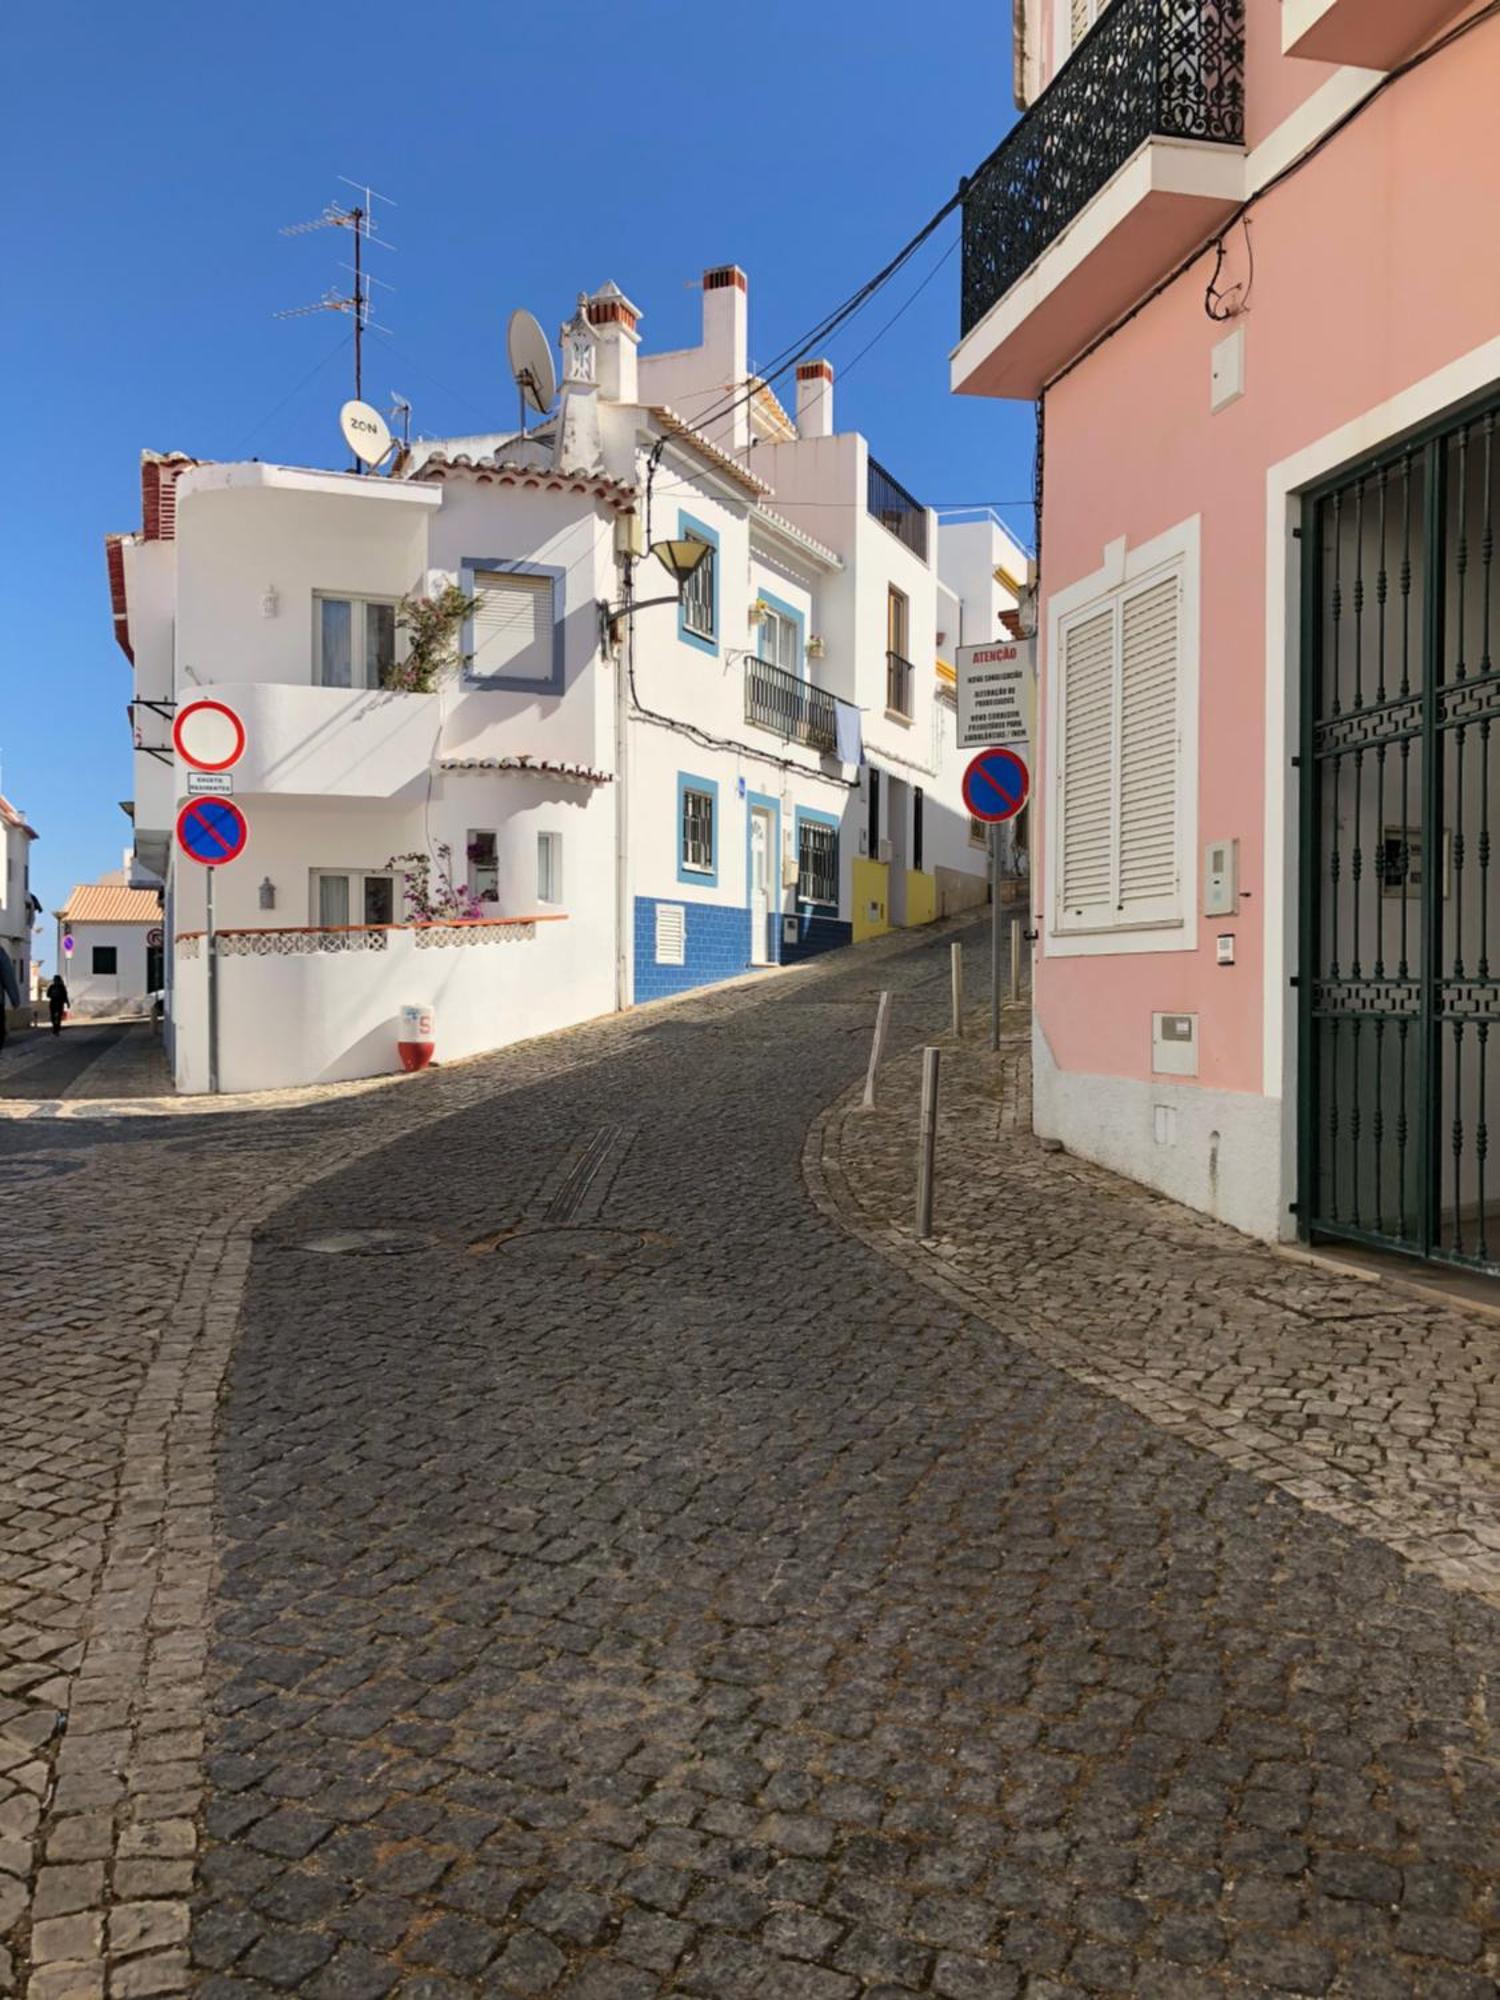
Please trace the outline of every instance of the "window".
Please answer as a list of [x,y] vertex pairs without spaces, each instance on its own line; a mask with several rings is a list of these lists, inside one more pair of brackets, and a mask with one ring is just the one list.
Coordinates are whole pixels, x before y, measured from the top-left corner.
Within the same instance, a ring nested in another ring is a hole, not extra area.
[[909,604],[906,595],[892,587],[888,589],[887,710],[891,714],[905,718],[912,714],[911,690],[912,672],[908,654],[909,618]]
[[797,821],[798,855],[798,900],[828,904],[836,907],[838,902],[838,839],[836,825],[803,817],[799,814]]
[[536,574],[497,569],[474,568],[471,579],[476,602],[472,625],[472,660],[470,671],[474,678],[552,686],[556,684],[558,663],[554,630],[556,585],[553,573]]
[[381,872],[312,870],[311,921],[319,927],[335,929],[361,925],[387,925],[395,922],[395,887],[393,875]]
[[868,770],[869,795],[868,800],[868,851],[871,858],[878,858],[880,838],[880,771],[871,765]]
[[761,614],[760,658],[789,674],[800,678],[803,668],[803,656],[800,621],[781,611],[767,606]]
[[697,873],[710,874],[714,869],[714,798],[711,792],[688,787],[683,788],[681,795],[681,869]]
[[493,903],[498,901],[498,872],[497,837],[494,830],[470,829],[466,836],[467,881],[470,892],[481,901]]
[[971,815],[969,819],[969,844],[983,847],[988,844],[989,834],[989,824]]
[[562,872],[562,834],[555,831],[539,832],[537,839],[537,894],[539,902],[559,905],[563,899]]
[[1111,0],[1067,0],[1069,32],[1068,53],[1077,48],[1092,27],[1102,15]]
[[[681,598],[682,623],[686,631],[700,638],[711,641],[716,638],[716,549],[710,544],[710,553],[700,562],[683,587]],[[707,537],[688,528],[684,538],[696,542],[707,542]]]
[[912,866],[915,872],[921,872],[923,868],[924,842],[924,793],[922,787],[914,787],[912,813]]
[[97,975],[115,975],[117,971],[118,948],[114,946],[103,946],[95,945],[91,952],[91,973]]
[[1180,924],[1183,919],[1180,854],[1182,576],[1175,571],[1123,586],[1063,623],[1060,629],[1060,707],[1056,774],[1058,835],[1056,923],[1059,929],[1081,931]]
[[397,658],[396,601],[367,599],[315,595],[315,682],[320,685],[344,688],[375,688],[383,686]]

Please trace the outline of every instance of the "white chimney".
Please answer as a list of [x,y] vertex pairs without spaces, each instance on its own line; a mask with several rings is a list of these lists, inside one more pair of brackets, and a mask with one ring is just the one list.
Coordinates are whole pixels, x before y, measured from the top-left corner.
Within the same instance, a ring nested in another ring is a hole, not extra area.
[[600,395],[606,400],[633,404],[639,400],[638,383],[639,311],[612,281],[608,281],[586,302],[587,317],[596,334],[598,362],[597,378]]
[[736,405],[726,422],[708,427],[724,447],[737,453],[748,449],[750,438],[750,411],[746,388],[748,372],[748,278],[737,265],[710,268],[703,275],[703,351],[715,375],[714,391],[731,391]]
[[833,435],[833,389],[834,373],[831,363],[824,358],[798,364],[796,372],[796,425],[801,438],[821,438]]

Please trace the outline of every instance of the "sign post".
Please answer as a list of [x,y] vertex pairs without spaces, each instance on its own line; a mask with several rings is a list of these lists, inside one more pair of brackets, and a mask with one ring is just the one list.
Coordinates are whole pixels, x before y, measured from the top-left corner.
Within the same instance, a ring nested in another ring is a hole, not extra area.
[[1016,816],[1028,802],[1030,779],[1026,763],[1014,750],[994,746],[973,757],[965,772],[962,785],[964,802],[973,817],[990,825],[992,923],[991,934],[991,1050],[998,1051],[1000,1019],[1000,825]]
[[[248,841],[248,825],[240,808],[220,793],[232,789],[227,770],[241,759],[245,746],[245,730],[237,714],[223,703],[207,699],[188,704],[176,714],[173,731],[174,745],[183,761],[193,767],[187,779],[188,798],[178,811],[175,840],[182,853],[205,868],[205,947],[207,955],[206,992],[209,1094],[219,1094],[218,974],[215,944],[214,883],[216,868],[239,857]],[[208,780],[208,791],[202,773],[225,773],[222,778]]]

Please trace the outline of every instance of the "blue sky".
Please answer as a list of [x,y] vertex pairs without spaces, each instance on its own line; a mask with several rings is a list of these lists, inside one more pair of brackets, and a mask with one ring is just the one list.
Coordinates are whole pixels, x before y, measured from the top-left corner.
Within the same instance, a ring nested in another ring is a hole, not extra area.
[[[0,570],[8,621],[0,686],[0,783],[38,828],[33,881],[50,914],[72,885],[116,865],[129,838],[129,668],[112,639],[101,536],[138,526],[140,448],[338,465],[337,406],[352,391],[347,319],[330,313],[279,323],[276,309],[315,300],[340,277],[341,231],[284,239],[279,226],[317,215],[348,173],[392,195],[379,315],[391,332],[367,342],[366,397],[383,408],[393,388],[413,401],[415,428],[433,434],[510,423],[516,407],[504,357],[504,321],[519,303],[555,330],[579,291],[613,277],[641,307],[648,350],[695,340],[702,268],[735,260],[750,272],[752,362],[776,356],[874,272],[941,204],[1011,123],[1009,8],[1002,1],[762,0],[752,9],[662,0],[523,7],[514,0],[370,0],[360,7],[267,0],[252,9],[163,0],[128,9],[62,0],[13,12],[5,35],[11,88],[0,134],[3,406],[11,467]],[[947,394],[945,364],[958,319],[957,218],[828,348],[838,370],[837,424],[864,430],[886,466],[932,504],[1013,500],[1030,492],[1030,411]],[[894,326],[858,355],[946,257]],[[1029,541],[1029,510],[1004,510]]]

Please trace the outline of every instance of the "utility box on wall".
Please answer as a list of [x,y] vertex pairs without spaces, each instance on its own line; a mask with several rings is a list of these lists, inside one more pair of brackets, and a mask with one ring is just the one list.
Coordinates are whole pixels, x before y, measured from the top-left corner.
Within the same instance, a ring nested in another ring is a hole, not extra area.
[[1210,841],[1204,849],[1204,880],[1203,915],[1219,917],[1236,915],[1238,911],[1238,871],[1239,843],[1237,839]]
[[1193,1077],[1198,1075],[1198,1017],[1193,1014],[1152,1013],[1152,1072],[1158,1074]]

